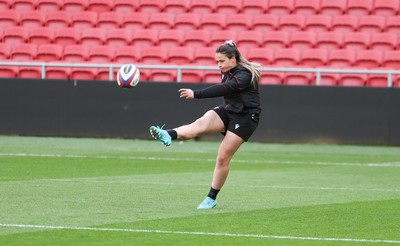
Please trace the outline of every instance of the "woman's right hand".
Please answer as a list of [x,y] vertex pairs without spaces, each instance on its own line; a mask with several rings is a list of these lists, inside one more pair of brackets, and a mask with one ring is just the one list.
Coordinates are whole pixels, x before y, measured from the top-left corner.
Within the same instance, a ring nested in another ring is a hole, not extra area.
[[184,88],[181,89],[179,89],[180,97],[180,98],[189,99],[194,99],[194,94],[193,90]]

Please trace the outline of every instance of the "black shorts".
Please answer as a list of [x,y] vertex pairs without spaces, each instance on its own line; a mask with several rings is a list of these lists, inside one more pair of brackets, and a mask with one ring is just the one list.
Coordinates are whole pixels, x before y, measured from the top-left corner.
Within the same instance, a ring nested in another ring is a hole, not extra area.
[[227,130],[228,131],[232,132],[240,137],[245,141],[247,141],[253,133],[257,127],[260,119],[259,114],[255,114],[245,113],[243,114],[231,112],[226,111],[223,106],[218,106],[213,109],[219,116],[223,122],[225,127],[225,131],[223,134],[225,135]]

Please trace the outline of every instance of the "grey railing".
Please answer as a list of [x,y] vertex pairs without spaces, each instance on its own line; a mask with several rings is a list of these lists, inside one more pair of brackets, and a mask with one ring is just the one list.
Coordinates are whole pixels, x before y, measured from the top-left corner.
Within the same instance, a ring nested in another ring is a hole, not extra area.
[[[316,77],[316,85],[321,85],[321,74],[326,73],[343,74],[341,73],[354,74],[380,74],[387,75],[387,87],[393,87],[393,75],[400,75],[400,70],[379,70],[357,69],[342,69],[320,68],[290,68],[268,67],[264,67],[259,71],[266,72],[284,72],[307,73],[315,73]],[[105,64],[83,63],[56,63],[34,62],[0,62],[0,66],[24,66],[41,67],[41,78],[46,79],[46,67],[71,67],[94,68],[107,68],[109,71],[109,80],[114,80],[114,69],[119,67],[123,64]],[[177,82],[182,82],[182,70],[218,70],[217,66],[198,66],[186,65],[182,66],[176,65],[151,65],[137,64],[137,68],[149,69],[172,70],[177,70]]]

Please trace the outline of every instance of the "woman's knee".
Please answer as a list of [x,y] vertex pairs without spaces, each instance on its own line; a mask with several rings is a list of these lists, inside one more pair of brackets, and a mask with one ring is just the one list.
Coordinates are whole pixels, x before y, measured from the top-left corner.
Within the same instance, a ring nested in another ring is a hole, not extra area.
[[216,164],[220,166],[229,166],[231,158],[232,158],[232,155],[227,154],[229,153],[226,153],[222,152],[224,153],[219,152],[216,159]]

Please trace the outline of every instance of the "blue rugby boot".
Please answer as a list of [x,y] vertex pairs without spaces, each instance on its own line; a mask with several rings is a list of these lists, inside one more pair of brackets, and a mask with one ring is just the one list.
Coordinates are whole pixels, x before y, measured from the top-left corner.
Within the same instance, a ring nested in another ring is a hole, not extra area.
[[198,207],[197,209],[211,209],[215,207],[216,207],[217,203],[217,201],[207,196],[204,200]]
[[150,129],[150,133],[154,139],[158,140],[159,141],[166,146],[170,146],[172,141],[172,139],[171,137],[166,130],[163,130],[162,127],[156,126],[151,126]]

